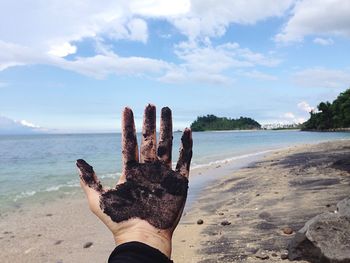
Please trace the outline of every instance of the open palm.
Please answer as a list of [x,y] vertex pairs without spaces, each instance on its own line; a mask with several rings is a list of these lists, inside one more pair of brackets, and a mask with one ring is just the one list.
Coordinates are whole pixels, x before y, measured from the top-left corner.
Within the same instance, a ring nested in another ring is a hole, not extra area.
[[133,114],[130,108],[124,108],[122,120],[122,151],[123,165],[122,174],[115,188],[107,190],[103,188],[92,167],[83,160],[77,160],[82,186],[87,196],[90,208],[107,226],[112,232],[117,244],[132,241],[140,241],[153,245],[166,254],[170,255],[169,248],[157,247],[157,242],[170,242],[172,234],[179,220],[186,201],[188,186],[188,178],[192,153],[192,138],[190,129],[186,129],[182,135],[179,159],[175,171],[171,168],[172,136],[172,123],[171,110],[167,107],[162,109],[161,115],[160,132],[158,146],[156,140],[156,110],[154,105],[148,105],[145,110],[143,123],[142,140],[139,159],[139,154]]

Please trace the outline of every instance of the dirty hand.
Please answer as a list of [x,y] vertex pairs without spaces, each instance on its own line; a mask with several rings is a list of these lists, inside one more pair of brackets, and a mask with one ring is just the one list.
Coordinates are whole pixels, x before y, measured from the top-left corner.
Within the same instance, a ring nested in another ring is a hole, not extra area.
[[91,211],[96,214],[111,231],[117,245],[133,241],[139,241],[157,249],[170,258],[171,252],[171,242],[172,234],[180,219],[186,201],[188,185],[188,178],[192,153],[192,135],[190,129],[185,129],[181,139],[182,143],[175,171],[171,168],[172,138],[172,123],[171,110],[167,107],[162,109],[158,147],[156,141],[156,109],[154,105],[149,105],[145,108],[139,161],[139,155],[134,121],[133,112],[128,108],[124,108],[122,119],[122,153],[123,165],[122,174],[115,188],[111,189],[103,188],[92,167],[83,160],[77,160],[81,185],[87,197]]

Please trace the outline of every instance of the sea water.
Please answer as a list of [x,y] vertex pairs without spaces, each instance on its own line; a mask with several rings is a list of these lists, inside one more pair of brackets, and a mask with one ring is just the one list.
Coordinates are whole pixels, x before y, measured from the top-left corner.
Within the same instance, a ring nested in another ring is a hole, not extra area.
[[[74,134],[42,135],[0,136],[0,208],[19,205],[26,201],[36,202],[43,199],[48,200],[54,199],[79,190],[79,180],[75,163],[77,159],[83,158],[94,167],[96,172],[104,183],[114,185],[121,173],[121,134],[115,134]],[[298,144],[311,143],[341,139],[350,139],[350,133],[342,132],[331,133],[290,131],[227,131],[223,132],[193,132],[193,139],[194,143],[193,150],[193,160],[190,168],[194,169],[210,165],[223,163],[229,160],[241,163],[258,154],[271,150]],[[178,155],[178,151],[181,139],[181,132],[174,132],[173,162],[175,166]]]

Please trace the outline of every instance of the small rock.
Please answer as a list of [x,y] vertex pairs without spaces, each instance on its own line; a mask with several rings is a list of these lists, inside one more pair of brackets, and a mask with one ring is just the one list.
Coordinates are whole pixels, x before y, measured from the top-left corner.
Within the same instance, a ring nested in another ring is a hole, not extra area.
[[200,225],[204,223],[205,222],[201,219],[198,219],[197,222],[198,225]]
[[288,259],[288,251],[282,251],[280,256],[282,260]]
[[257,192],[256,196],[260,196],[259,192],[258,194]]
[[274,252],[270,255],[273,257],[277,257],[278,256],[277,253]]
[[49,217],[52,216],[54,215],[52,213],[49,213],[45,215]]
[[224,214],[223,212],[221,212],[217,214],[221,215],[225,215]]
[[64,241],[62,240],[57,240],[54,244],[54,245],[58,245],[62,243]]
[[222,226],[231,225],[231,222],[230,222],[226,220],[222,221],[221,224]]
[[328,204],[327,203],[326,207],[330,207],[332,205]]
[[83,248],[88,248],[92,246],[93,244],[93,242],[86,242],[83,246]]
[[262,250],[258,250],[255,255],[255,257],[263,260],[269,259],[269,256]]
[[265,211],[264,211],[260,213],[259,216],[261,219],[267,219],[271,217],[271,214]]
[[284,227],[282,230],[284,234],[289,235],[293,234],[294,231],[293,230],[291,227]]
[[274,191],[274,194],[278,194],[280,193],[276,191],[275,193]]
[[38,238],[39,237],[43,236],[41,234],[37,234]]
[[236,217],[240,217],[240,214],[237,214]]

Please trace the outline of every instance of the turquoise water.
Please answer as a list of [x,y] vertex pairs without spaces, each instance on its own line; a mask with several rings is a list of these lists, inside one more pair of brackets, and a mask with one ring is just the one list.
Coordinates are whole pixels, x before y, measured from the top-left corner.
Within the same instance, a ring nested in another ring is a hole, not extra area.
[[[6,205],[12,205],[20,204],[26,200],[37,200],[41,197],[48,199],[57,197],[78,189],[79,185],[78,177],[75,165],[75,160],[80,158],[84,159],[94,166],[96,172],[105,183],[114,183],[120,175],[121,167],[121,134],[70,134],[68,135],[37,135],[15,136],[0,136],[0,208]],[[326,133],[291,131],[245,131],[239,132],[234,131],[230,132],[207,132],[193,133],[194,149],[192,168],[208,165],[208,163],[219,163],[229,159],[235,159],[239,160],[244,157],[264,151],[302,143],[312,143],[340,139],[350,139],[350,133]],[[174,133],[174,147],[173,151],[174,161],[177,161],[181,133]]]

